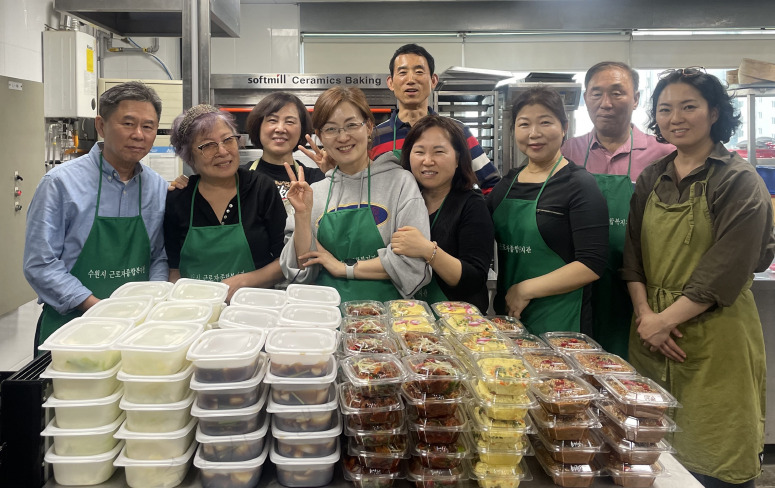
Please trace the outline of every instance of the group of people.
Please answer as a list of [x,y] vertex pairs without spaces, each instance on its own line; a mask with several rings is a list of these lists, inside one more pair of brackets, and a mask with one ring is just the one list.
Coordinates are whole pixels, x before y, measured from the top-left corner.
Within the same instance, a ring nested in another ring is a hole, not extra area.
[[[586,73],[584,99],[595,129],[588,134],[568,139],[568,122],[562,98],[548,86],[537,86],[518,96],[510,107],[514,141],[528,162],[501,177],[466,126],[431,111],[427,99],[438,81],[432,55],[411,43],[398,49],[389,63],[388,87],[396,94],[397,109],[386,122],[377,126],[364,94],[357,88],[332,87],[318,98],[311,117],[300,99],[286,92],[268,95],[250,112],[245,129],[254,145],[264,150],[260,160],[240,166],[238,129],[231,114],[209,105],[196,105],[174,120],[170,143],[195,175],[168,183],[138,161],[150,151],[158,126],[162,103],[152,89],[136,81],[116,86],[101,95],[96,126],[103,141],[84,156],[48,172],[38,186],[29,211],[23,272],[45,306],[36,333],[36,346],[57,329],[128,281],[192,278],[222,281],[229,285],[229,296],[242,287],[272,287],[281,282],[335,286],[343,300],[417,298],[432,302],[461,299],[488,310],[487,277],[497,251],[496,312],[520,318],[532,333],[557,330],[586,332],[673,393],[683,405],[673,416],[683,431],[672,439],[679,460],[706,486],[754,486],[763,447],[765,357],[761,325],[750,289],[752,273],[767,268],[775,254],[772,207],[763,181],[746,161],[723,146],[740,122],[723,85],[699,67],[663,72],[649,103],[651,137],[629,122],[639,102],[638,73],[622,62],[601,62]],[[319,167],[307,167],[292,158],[296,149],[305,152]]]

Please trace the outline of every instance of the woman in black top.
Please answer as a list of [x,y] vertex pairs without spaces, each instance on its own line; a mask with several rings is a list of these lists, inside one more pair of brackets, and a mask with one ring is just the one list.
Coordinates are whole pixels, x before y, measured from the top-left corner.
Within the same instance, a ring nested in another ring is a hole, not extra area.
[[511,170],[487,197],[487,204],[493,215],[499,252],[498,291],[495,302],[495,311],[521,317],[530,331],[573,330],[591,333],[592,319],[590,283],[599,278],[606,266],[608,237],[608,214],[606,202],[592,176],[586,170],[561,156],[560,149],[567,130],[567,121],[562,100],[556,92],[546,87],[537,87],[518,97],[512,110],[516,143],[529,160],[526,166]]
[[419,185],[428,210],[431,227],[431,240],[426,239],[415,227],[404,227],[395,232],[391,241],[393,252],[411,257],[423,257],[432,267],[434,279],[414,296],[433,303],[447,299],[465,301],[477,306],[485,314],[489,305],[486,283],[490,264],[493,256],[494,233],[492,223],[483,197],[472,188],[476,181],[466,140],[460,127],[449,118],[429,114],[414,125],[405,139],[401,159],[402,166],[413,173]]

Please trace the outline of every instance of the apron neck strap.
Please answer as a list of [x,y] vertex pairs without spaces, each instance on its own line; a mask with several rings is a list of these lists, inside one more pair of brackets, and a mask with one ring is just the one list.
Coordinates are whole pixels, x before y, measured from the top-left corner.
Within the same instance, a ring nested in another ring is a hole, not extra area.
[[537,196],[535,201],[537,206],[539,200],[541,196],[543,191],[549,180],[551,178],[560,162],[562,161],[563,157],[561,154],[560,156],[552,168],[542,186]]
[[338,170],[338,165],[334,170],[331,176],[331,182],[330,182],[328,194],[326,202],[323,213],[327,213],[330,200],[334,183],[334,179],[335,175]]
[[[328,212],[328,208],[334,184],[334,176],[338,170],[338,166],[337,166],[331,176],[331,181],[326,202],[324,209],[324,214]],[[371,161],[368,162],[367,169],[367,186],[368,204],[368,208],[371,209],[371,201],[370,192],[371,188],[370,173],[370,169]],[[358,202],[358,208],[360,208],[361,202]]]
[[[101,192],[103,175],[103,156],[100,151],[99,176],[98,192],[97,196],[95,212],[95,220],[99,215],[99,208],[101,196]],[[137,215],[142,215],[142,184],[141,175],[138,175],[139,194],[138,209],[139,214]]]
[[99,208],[101,196],[101,192],[103,175],[103,158],[102,153],[100,153],[99,176],[98,192],[97,196],[95,212],[95,221],[99,214]]
[[[195,184],[194,189],[192,194],[190,216],[189,225],[189,229],[193,228],[193,213],[195,198],[201,178],[201,176]],[[241,205],[240,199],[239,178],[238,174],[235,173],[236,190],[237,198],[237,208],[240,220],[240,224],[242,224]]]
[[[631,172],[632,154],[634,146],[634,142],[633,131],[631,127],[630,134],[630,146],[627,177],[630,178]],[[586,152],[584,163],[583,167],[586,169],[589,155],[590,153],[591,145],[594,140],[594,131],[590,133],[590,138]]]
[[431,228],[432,230],[435,225],[435,224],[438,219],[443,207],[445,202],[449,195],[449,192],[444,198],[441,204],[437,210],[433,221],[431,224]]

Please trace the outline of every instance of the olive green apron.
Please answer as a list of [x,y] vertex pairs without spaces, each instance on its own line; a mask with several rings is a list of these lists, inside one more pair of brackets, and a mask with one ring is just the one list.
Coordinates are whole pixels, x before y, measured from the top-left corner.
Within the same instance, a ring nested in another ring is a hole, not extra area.
[[[630,361],[639,372],[654,379],[677,397],[683,408],[671,409],[670,413],[683,431],[668,437],[677,451],[676,457],[689,471],[713,477],[729,483],[744,483],[760,474],[759,453],[763,451],[765,407],[765,355],[762,328],[750,286],[750,278],[733,305],[704,313],[677,327],[684,337],[673,339],[687,356],[683,363],[674,362],[644,346],[633,319],[630,332]],[[713,172],[712,164],[706,179],[692,184],[687,202],[672,205],[661,202],[655,191],[660,180],[656,182],[645,206],[641,235],[642,253],[649,307],[656,313],[664,311],[678,299],[703,255],[714,243],[714,233],[707,200],[707,182]]]
[[[148,281],[150,264],[150,240],[142,216],[142,178],[138,174],[139,200],[138,215],[133,217],[99,217],[99,209],[103,176],[103,159],[100,153],[99,180],[94,222],[82,249],[70,273],[82,283],[98,299],[108,298],[117,288],[126,283],[134,281]],[[59,313],[46,303],[43,308],[39,329],[37,345],[42,344],[46,339],[63,325],[80,316],[84,313],[76,309],[64,315]]]
[[213,226],[193,227],[193,214],[195,198],[200,179],[196,184],[192,195],[189,227],[188,232],[180,253],[180,277],[212,281],[221,281],[235,275],[255,271],[255,266],[249,244],[244,232],[239,185],[239,176],[235,175],[237,190],[237,205],[239,216],[239,222],[235,224]]
[[[436,274],[433,274],[430,283],[419,290],[414,296],[414,298],[423,300],[431,304],[449,300],[448,299],[438,284]],[[441,213],[444,204],[449,194],[447,194],[441,204],[431,225],[431,230],[432,230]]]
[[[371,207],[370,188],[370,163],[368,169],[368,207],[361,207],[359,202],[357,208],[327,211],[334,183],[334,177],[338,167],[332,173],[328,195],[323,215],[319,222],[317,238],[321,245],[339,261],[354,259],[361,261],[377,258],[379,249],[386,248],[375,222]],[[332,276],[326,269],[322,268],[316,282],[319,285],[334,287],[339,292],[342,302],[356,300],[375,300],[384,301],[402,299],[401,295],[390,280],[351,280]]]
[[[629,325],[634,311],[626,284],[621,278],[620,270],[623,265],[623,255],[625,240],[626,226],[633,189],[630,173],[631,169],[633,144],[633,134],[631,129],[630,134],[630,150],[627,175],[598,174],[592,173],[607,203],[609,219],[609,250],[606,268],[598,280],[592,283],[593,329],[593,337],[608,351],[626,358],[628,351]],[[594,137],[591,136],[584,162],[586,168],[590,149]]]
[[[540,233],[536,219],[538,202],[545,187],[562,159],[561,156],[550,172],[535,200],[509,199],[508,195],[519,174],[515,175],[502,202],[498,206],[493,214],[495,237],[498,244],[498,270],[497,293],[493,305],[497,314],[506,314],[505,295],[512,286],[523,281],[548,274],[566,265],[563,259],[554,252],[545,242]],[[521,319],[531,333],[536,334],[551,331],[579,331],[583,291],[583,287],[568,293],[533,299],[522,312]]]

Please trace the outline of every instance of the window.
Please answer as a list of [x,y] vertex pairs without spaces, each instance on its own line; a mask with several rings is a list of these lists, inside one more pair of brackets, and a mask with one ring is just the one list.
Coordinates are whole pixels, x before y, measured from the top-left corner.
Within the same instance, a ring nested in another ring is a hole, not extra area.
[[762,112],[758,112],[758,118],[761,119],[763,115],[763,113]]
[[761,135],[763,134],[763,130],[762,128],[758,128],[758,134]]
[[775,124],[775,117],[773,117],[772,120],[772,124]]
[[773,108],[775,108],[775,101],[772,101],[771,103]]

